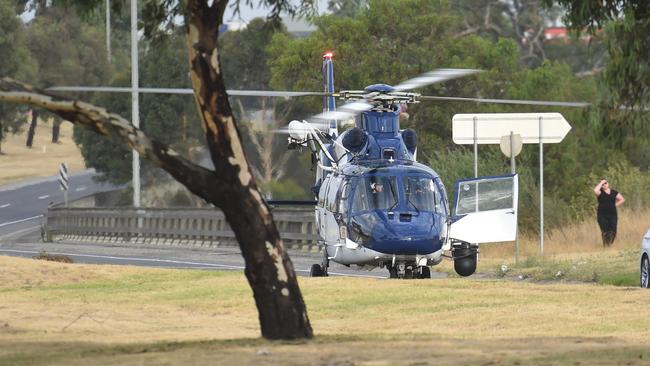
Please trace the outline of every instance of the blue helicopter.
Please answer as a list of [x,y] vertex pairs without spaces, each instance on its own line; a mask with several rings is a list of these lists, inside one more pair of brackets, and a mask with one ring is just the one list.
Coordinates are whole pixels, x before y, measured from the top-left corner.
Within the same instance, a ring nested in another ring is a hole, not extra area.
[[[518,176],[510,175],[464,179],[455,183],[454,204],[450,205],[443,181],[432,168],[417,162],[417,133],[411,129],[400,130],[400,116],[404,105],[418,102],[419,94],[406,91],[422,86],[472,74],[479,70],[439,69],[394,86],[383,84],[371,85],[362,90],[334,92],[332,53],[323,56],[324,96],[324,111],[307,121],[292,121],[287,128],[289,149],[309,148],[317,165],[315,186],[311,189],[317,198],[315,206],[316,225],[323,251],[322,262],[311,266],[310,273],[312,277],[327,276],[331,261],[348,266],[379,267],[388,269],[390,278],[431,278],[430,267],[439,264],[445,256],[453,259],[455,271],[462,276],[472,276],[477,266],[479,243],[515,241],[517,221]],[[338,134],[337,121],[352,118],[355,126]],[[347,102],[338,109],[335,104],[336,95]]]

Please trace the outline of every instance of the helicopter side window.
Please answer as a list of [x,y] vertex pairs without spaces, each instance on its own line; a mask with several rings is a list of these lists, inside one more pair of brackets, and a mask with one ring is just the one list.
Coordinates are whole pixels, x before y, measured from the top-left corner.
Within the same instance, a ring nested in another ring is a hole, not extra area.
[[419,211],[438,212],[443,214],[444,210],[442,203],[442,197],[436,185],[432,179],[427,177],[420,177],[406,176],[403,181],[406,197],[409,208]]
[[327,191],[329,187],[330,176],[327,176],[324,180],[321,186],[321,188],[319,192],[318,201],[318,205],[321,207],[325,207],[325,203],[327,192]]
[[343,214],[344,216],[347,212],[347,208],[348,198],[350,187],[349,181],[345,180],[343,183],[342,189],[341,187],[340,192],[338,199],[338,203],[337,205],[338,207],[337,212]]
[[341,182],[341,177],[333,177],[330,182],[329,188],[327,193],[325,206],[328,211],[334,212],[337,208],[337,203],[336,199],[338,191],[338,187],[340,186]]

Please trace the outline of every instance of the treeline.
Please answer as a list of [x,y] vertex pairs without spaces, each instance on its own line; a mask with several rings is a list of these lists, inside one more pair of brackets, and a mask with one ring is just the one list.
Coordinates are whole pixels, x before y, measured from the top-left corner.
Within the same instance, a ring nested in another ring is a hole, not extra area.
[[[306,38],[295,38],[284,29],[270,28],[262,18],[252,21],[245,30],[225,32],[221,37],[223,71],[229,89],[321,91],[321,58],[325,50],[334,52],[336,89],[358,89],[374,83],[394,84],[438,67],[479,68],[484,73],[417,90],[425,95],[591,102],[593,107],[583,109],[448,102],[426,102],[410,107],[402,128],[412,127],[419,133],[418,157],[441,175],[451,195],[453,180],[473,175],[473,152],[465,146],[454,145],[451,139],[451,119],[455,113],[561,112],[573,127],[563,143],[544,146],[545,224],[550,228],[591,216],[595,207],[592,188],[603,175],[626,196],[626,207],[634,208],[650,206],[648,167],[650,148],[644,113],[629,114],[608,102],[612,93],[601,80],[599,71],[608,58],[603,38],[583,35],[547,41],[542,30],[562,15],[558,8],[541,7],[538,1],[526,0],[504,10],[492,2],[464,0],[448,1],[413,0],[331,1],[333,14],[314,19],[317,29]],[[110,61],[106,49],[103,8],[79,15],[57,2],[40,7],[31,20],[20,19],[22,1],[0,0],[0,59],[0,72],[42,87],[53,85],[130,85],[129,40],[129,14],[113,14]],[[248,97],[233,99],[248,157],[267,197],[292,199],[308,197],[313,178],[309,156],[286,151],[286,137],[273,132],[292,119],[302,119],[321,111],[321,98],[281,99]],[[141,128],[199,162],[208,162],[194,101],[187,95],[141,95]],[[189,88],[186,44],[182,31],[170,29],[165,37],[140,39],[140,86]],[[83,130],[74,133],[88,166],[96,168],[116,183],[127,182],[131,179],[130,151]],[[516,162],[520,178],[520,227],[531,232],[538,230],[539,159],[537,145],[526,145]],[[497,146],[479,146],[479,175],[508,174],[510,163]],[[83,93],[78,96],[130,119],[130,94]],[[22,111],[0,105],[0,120],[4,132],[11,132],[20,127]],[[143,184],[156,185],[166,180],[166,175],[144,164]]]

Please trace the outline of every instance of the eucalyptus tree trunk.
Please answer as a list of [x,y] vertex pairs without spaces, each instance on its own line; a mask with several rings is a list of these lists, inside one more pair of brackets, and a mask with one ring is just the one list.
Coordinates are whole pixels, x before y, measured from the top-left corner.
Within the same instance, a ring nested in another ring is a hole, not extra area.
[[37,124],[38,112],[37,110],[32,110],[31,116],[31,120],[27,135],[26,146],[26,147],[31,148],[32,148],[36,125]]
[[268,207],[258,191],[254,177],[244,153],[239,134],[228,98],[221,69],[218,42],[218,30],[228,0],[216,0],[210,5],[203,1],[188,1],[187,9],[190,74],[210,154],[215,167],[214,173],[222,182],[226,194],[216,197],[214,204],[222,210],[236,236],[246,264],[245,273],[253,292],[257,307],[263,337],[271,339],[311,338],[312,331],[293,266],[285,249]]
[[58,118],[54,118],[53,120],[52,131],[52,138],[51,142],[54,143],[59,143],[60,127],[62,120]]

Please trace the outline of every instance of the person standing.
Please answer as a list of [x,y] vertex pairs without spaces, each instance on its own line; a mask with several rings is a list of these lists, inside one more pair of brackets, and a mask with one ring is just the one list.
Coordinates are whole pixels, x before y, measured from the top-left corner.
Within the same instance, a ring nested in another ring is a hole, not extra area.
[[600,228],[604,247],[608,247],[612,245],[616,236],[617,228],[617,206],[620,206],[625,200],[622,194],[611,188],[607,180],[603,178],[594,188],[594,192],[598,200],[597,217],[598,224]]

